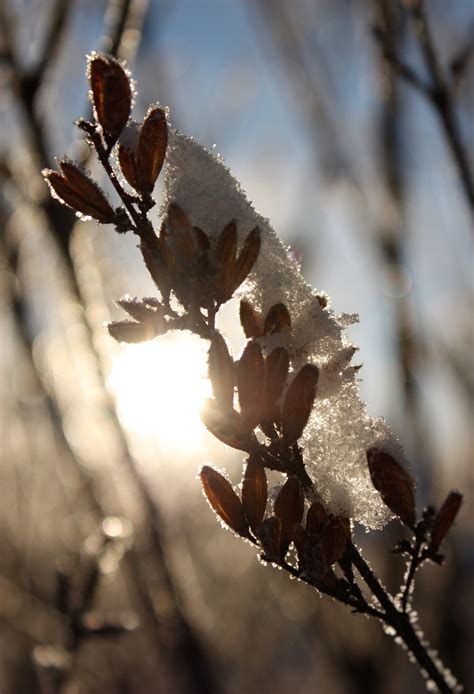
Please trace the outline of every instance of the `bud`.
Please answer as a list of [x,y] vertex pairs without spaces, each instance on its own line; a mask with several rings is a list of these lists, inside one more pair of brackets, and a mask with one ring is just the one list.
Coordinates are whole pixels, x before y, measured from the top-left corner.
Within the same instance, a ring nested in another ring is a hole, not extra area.
[[310,534],[302,527],[298,525],[294,541],[298,557],[298,567],[300,572],[320,582],[327,573],[328,567],[325,556],[322,551],[320,542],[318,538]]
[[260,337],[263,333],[261,323],[261,319],[259,315],[247,300],[241,300],[240,305],[240,320],[245,336],[249,339],[253,337]]
[[289,355],[287,350],[282,347],[278,347],[269,354],[265,361],[264,403],[265,417],[269,418],[271,410],[279,398],[283,389],[287,378],[289,366]]
[[328,566],[335,564],[340,559],[344,552],[347,541],[347,535],[344,526],[338,518],[333,518],[325,525],[322,535],[322,550]]
[[236,262],[231,285],[229,287],[229,298],[247,277],[257,259],[259,253],[261,242],[260,231],[258,227],[256,227],[250,232],[245,241],[242,249],[238,257]]
[[241,502],[228,481],[218,472],[209,466],[203,466],[200,472],[200,478],[204,492],[211,506],[223,521],[233,530],[239,534],[244,536],[248,536],[248,527],[245,519]]
[[271,307],[265,319],[264,326],[264,333],[265,335],[291,329],[291,319],[287,308],[283,303],[279,303]]
[[130,77],[117,59],[110,56],[93,52],[88,58],[88,76],[91,90],[90,94],[94,109],[95,118],[102,128],[107,143],[110,147],[115,143],[126,124],[130,114],[132,103],[132,90]]
[[242,484],[242,503],[246,517],[252,530],[255,532],[262,522],[264,517],[267,501],[267,479],[263,465],[254,457],[250,456],[247,463]]
[[221,334],[216,331],[212,338],[208,356],[209,375],[216,400],[224,410],[231,410],[233,406],[235,375],[235,368],[233,359],[230,355],[225,341]]
[[256,426],[261,417],[262,411],[262,401],[265,367],[263,358],[260,346],[255,341],[249,341],[246,346],[237,365],[237,382],[240,408],[242,417],[252,428]]
[[138,143],[140,134],[139,124],[135,121],[131,121],[124,129],[120,137],[118,145],[118,159],[121,171],[123,175],[132,188],[139,191],[140,187],[137,160]]
[[281,543],[280,534],[281,524],[279,519],[274,516],[267,518],[265,518],[258,528],[257,535],[263,550],[264,554],[262,558],[266,561],[278,563],[284,558],[281,551]]
[[43,175],[50,188],[52,193],[59,201],[85,216],[92,217],[102,223],[114,223],[116,216],[115,212],[109,203],[105,195],[98,186],[82,168],[68,160],[63,160],[58,163],[62,173],[47,169],[43,170]]
[[163,255],[167,263],[170,268],[177,268],[182,270],[184,265],[193,260],[198,249],[198,245],[196,235],[192,226],[186,214],[182,208],[175,204],[170,204],[168,208],[166,219],[161,228],[160,235],[161,247]]
[[168,130],[165,112],[157,106],[153,106],[149,110],[141,128],[138,146],[137,163],[140,191],[150,193],[152,192],[156,181],[162,168],[165,157],[168,139]]
[[429,545],[429,549],[436,553],[453,524],[460,508],[462,501],[462,495],[457,491],[451,491],[448,495],[443,504],[436,514],[433,523],[431,531],[431,540]]
[[235,269],[237,240],[237,230],[235,222],[231,221],[223,230],[218,237],[215,250],[215,256],[217,264],[217,273],[214,281],[217,299],[222,302],[226,301],[231,295],[230,288],[232,282]]
[[385,504],[410,528],[414,527],[416,520],[416,514],[414,492],[414,481],[408,471],[391,455],[387,452],[375,447],[367,450],[367,457],[371,478],[374,486],[379,492]]
[[315,535],[320,535],[329,520],[329,516],[320,502],[315,502],[309,507],[306,518],[306,528],[309,533]]
[[216,400],[207,400],[201,413],[201,419],[206,427],[214,436],[227,445],[237,449],[250,452],[254,448],[257,443],[255,437],[250,430],[237,411],[233,410],[223,411],[219,404]]
[[296,442],[303,432],[311,412],[316,394],[316,388],[319,374],[318,367],[307,363],[298,373],[293,380],[289,387],[283,404],[282,413],[282,428],[284,436],[288,443]]
[[304,509],[304,497],[302,488],[298,479],[290,475],[279,492],[274,504],[274,513],[281,523],[281,544],[282,556],[285,556],[289,545],[293,538],[295,529],[301,521]]

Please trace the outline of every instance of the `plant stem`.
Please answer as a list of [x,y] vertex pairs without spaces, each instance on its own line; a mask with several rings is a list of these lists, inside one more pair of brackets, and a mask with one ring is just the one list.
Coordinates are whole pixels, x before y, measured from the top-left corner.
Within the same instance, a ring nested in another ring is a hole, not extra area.
[[393,628],[415,658],[420,666],[436,684],[441,694],[451,694],[460,690],[446,681],[445,669],[439,666],[433,659],[428,650],[426,642],[422,642],[420,637],[411,623],[409,613],[397,609],[390,596],[379,582],[375,575],[355,546],[351,544],[350,550],[351,558],[358,571],[373,594],[377,599],[385,612],[383,620],[387,625]]

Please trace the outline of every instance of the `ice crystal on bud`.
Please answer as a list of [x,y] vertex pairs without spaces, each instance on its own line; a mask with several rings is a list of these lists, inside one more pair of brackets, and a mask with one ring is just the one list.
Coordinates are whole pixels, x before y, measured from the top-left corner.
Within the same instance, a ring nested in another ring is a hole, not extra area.
[[291,330],[258,338],[266,350],[281,346],[289,350],[294,372],[309,362],[319,367],[319,377],[317,397],[302,439],[307,471],[323,501],[331,511],[350,517],[370,528],[381,528],[392,515],[371,482],[365,453],[373,445],[386,450],[404,465],[404,457],[401,448],[385,422],[368,416],[365,404],[360,400],[356,380],[357,368],[350,364],[355,350],[343,331],[358,317],[334,314],[326,297],[312,289],[304,280],[298,266],[267,220],[257,213],[238,182],[220,160],[191,139],[176,131],[170,131],[166,165],[166,206],[172,203],[181,206],[193,224],[204,229],[214,241],[231,219],[236,221],[238,237],[237,242],[240,249],[251,230],[258,226],[261,233],[261,249],[257,260],[243,288],[246,299],[264,315],[276,304],[283,303],[291,316]]

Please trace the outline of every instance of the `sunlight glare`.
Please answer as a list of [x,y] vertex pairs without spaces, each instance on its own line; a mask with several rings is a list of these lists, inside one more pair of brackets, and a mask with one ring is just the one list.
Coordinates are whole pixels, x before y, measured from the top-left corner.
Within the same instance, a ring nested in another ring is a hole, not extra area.
[[123,424],[130,432],[157,439],[160,444],[170,448],[189,451],[199,446],[205,428],[200,419],[200,411],[206,398],[210,395],[211,387],[207,377],[207,350],[205,341],[186,333],[175,333],[147,342],[128,346],[115,359],[109,379],[109,385],[116,399],[118,413]]

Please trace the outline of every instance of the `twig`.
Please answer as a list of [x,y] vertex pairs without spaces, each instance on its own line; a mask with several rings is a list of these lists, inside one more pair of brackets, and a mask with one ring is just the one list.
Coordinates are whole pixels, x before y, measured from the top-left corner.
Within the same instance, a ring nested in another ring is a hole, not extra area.
[[426,12],[424,0],[418,0],[409,4],[409,11],[415,25],[416,34],[422,53],[425,65],[429,75],[430,83],[426,84],[414,69],[404,64],[393,50],[390,44],[388,33],[379,28],[375,31],[375,35],[382,47],[385,57],[394,67],[400,76],[422,93],[430,102],[438,116],[454,159],[457,165],[462,185],[469,205],[474,212],[474,180],[465,149],[463,145],[455,113],[454,94],[445,76],[440,63]]

